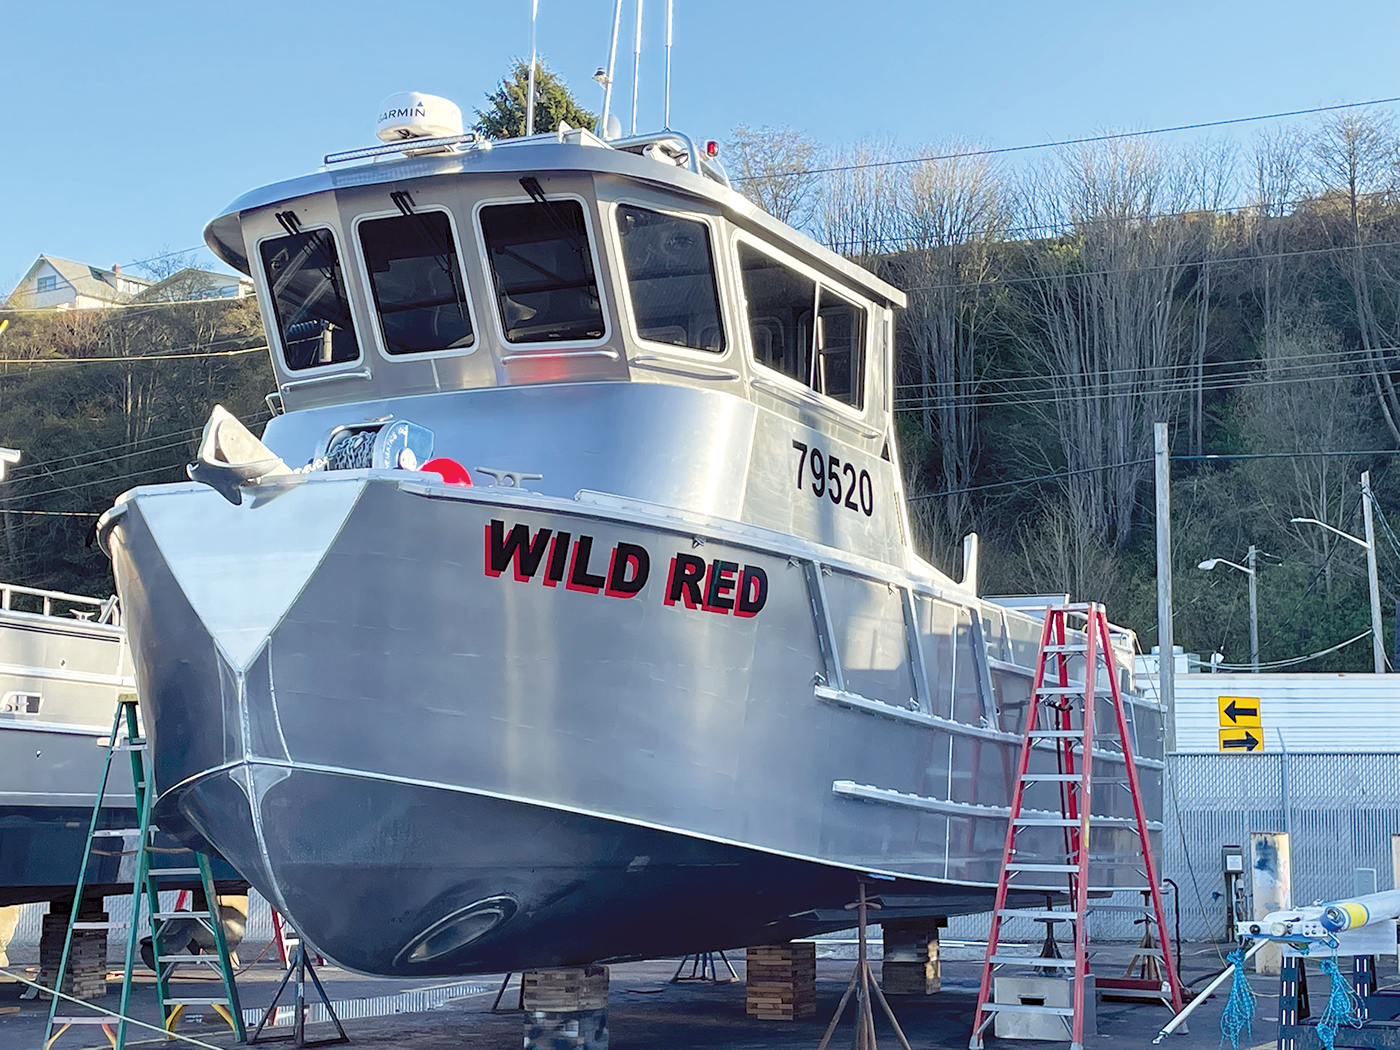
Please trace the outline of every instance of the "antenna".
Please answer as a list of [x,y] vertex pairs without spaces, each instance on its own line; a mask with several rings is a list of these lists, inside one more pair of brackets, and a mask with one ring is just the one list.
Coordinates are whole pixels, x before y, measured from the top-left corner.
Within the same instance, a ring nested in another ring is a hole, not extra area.
[[670,130],[671,65],[671,58],[673,38],[673,0],[667,0],[666,13],[665,71],[663,130]]
[[527,86],[526,113],[526,126],[525,133],[527,137],[534,134],[535,93],[537,56],[536,45],[536,28],[539,0],[531,0],[530,35],[530,62]]
[[610,106],[623,0],[615,0],[614,18],[607,67],[598,71],[594,77],[604,88],[603,108],[596,131],[602,137],[607,137],[607,127],[610,114]]
[[643,0],[636,0],[636,21],[634,45],[634,70],[632,90],[631,134],[635,135],[637,131],[637,112],[642,29]]

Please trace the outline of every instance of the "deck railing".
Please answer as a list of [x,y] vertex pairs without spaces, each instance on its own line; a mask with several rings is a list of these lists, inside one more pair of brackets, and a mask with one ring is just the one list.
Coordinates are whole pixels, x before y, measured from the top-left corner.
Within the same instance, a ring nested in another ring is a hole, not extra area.
[[[100,599],[53,590],[34,588],[11,584],[0,584],[0,610],[10,611],[33,612],[36,605],[44,616],[55,616],[55,602],[70,607],[62,611],[77,619],[120,626],[119,604],[116,596]],[[20,609],[15,607],[14,600],[16,596],[34,601],[22,601]]]

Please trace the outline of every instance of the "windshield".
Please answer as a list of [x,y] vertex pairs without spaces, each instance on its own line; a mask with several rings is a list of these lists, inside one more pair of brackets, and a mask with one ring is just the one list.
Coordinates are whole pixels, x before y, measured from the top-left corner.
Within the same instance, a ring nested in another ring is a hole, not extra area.
[[359,352],[334,239],[327,229],[314,229],[262,242],[261,255],[280,333],[286,367],[291,371],[356,360]]
[[500,317],[507,341],[514,343],[601,339],[604,333],[602,312],[582,206],[573,200],[553,200],[542,202],[492,206],[481,209],[480,220],[492,271]]
[[361,222],[359,234],[387,353],[404,354],[471,347],[474,335],[459,263],[447,216],[443,212],[430,211]]

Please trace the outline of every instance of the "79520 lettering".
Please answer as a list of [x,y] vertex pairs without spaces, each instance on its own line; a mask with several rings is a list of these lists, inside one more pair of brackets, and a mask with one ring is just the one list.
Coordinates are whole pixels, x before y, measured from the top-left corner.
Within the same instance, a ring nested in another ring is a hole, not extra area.
[[843,463],[836,457],[815,446],[810,446],[794,438],[791,445],[799,454],[797,462],[797,488],[809,492],[819,499],[825,496],[835,505],[871,516],[874,510],[873,483],[869,472],[863,468],[859,470],[850,462]]

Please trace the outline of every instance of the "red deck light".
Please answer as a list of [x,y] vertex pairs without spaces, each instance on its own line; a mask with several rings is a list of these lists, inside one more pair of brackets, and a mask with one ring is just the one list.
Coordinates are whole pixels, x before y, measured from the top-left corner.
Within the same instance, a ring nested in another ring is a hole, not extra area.
[[439,457],[428,461],[420,468],[422,472],[431,472],[440,475],[445,483],[462,486],[472,486],[472,482],[469,472],[459,463],[451,458]]
[[714,158],[718,156],[720,147],[718,142],[714,140],[708,140],[704,146],[704,150],[707,157]]

